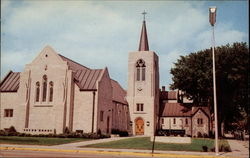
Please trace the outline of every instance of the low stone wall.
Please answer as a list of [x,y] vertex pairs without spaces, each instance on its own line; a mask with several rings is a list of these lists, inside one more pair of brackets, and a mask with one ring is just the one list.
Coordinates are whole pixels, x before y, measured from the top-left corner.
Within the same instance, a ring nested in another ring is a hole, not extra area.
[[[191,143],[191,137],[179,137],[163,136],[156,136],[155,138],[155,142],[170,143]],[[152,135],[151,140],[152,141],[153,141],[154,137]]]

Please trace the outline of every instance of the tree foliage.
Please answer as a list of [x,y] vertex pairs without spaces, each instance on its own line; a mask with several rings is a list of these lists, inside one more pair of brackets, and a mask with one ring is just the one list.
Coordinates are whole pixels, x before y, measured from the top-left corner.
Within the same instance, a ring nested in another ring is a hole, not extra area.
[[[249,49],[246,43],[234,43],[231,45],[228,44],[224,46],[215,47],[216,74],[217,92],[218,114],[220,123],[225,122],[226,127],[245,118],[248,111],[248,97],[247,86],[249,82],[248,76],[249,72]],[[172,78],[173,82],[170,86],[171,89],[180,89],[186,92],[186,95],[193,99],[195,103],[200,105],[209,104],[213,107],[213,96],[212,61],[212,49],[207,49],[193,53],[186,56],[181,56],[174,65],[170,72],[173,76]]]

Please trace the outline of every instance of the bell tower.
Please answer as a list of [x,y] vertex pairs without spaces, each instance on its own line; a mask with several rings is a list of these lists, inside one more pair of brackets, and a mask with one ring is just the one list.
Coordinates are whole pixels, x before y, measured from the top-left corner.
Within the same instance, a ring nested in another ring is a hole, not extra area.
[[141,135],[152,136],[154,135],[154,131],[157,126],[157,120],[159,105],[159,72],[158,57],[156,53],[149,50],[148,40],[146,26],[145,16],[146,12],[144,10],[143,15],[143,20],[140,39],[138,51],[134,51],[129,53],[128,64],[128,83],[127,100],[129,105],[130,111],[132,129],[133,135]]

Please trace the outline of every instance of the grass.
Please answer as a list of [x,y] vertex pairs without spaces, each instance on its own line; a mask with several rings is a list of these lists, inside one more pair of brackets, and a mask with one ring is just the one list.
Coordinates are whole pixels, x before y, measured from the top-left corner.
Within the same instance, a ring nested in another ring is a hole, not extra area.
[[[138,138],[131,138],[115,141],[104,143],[94,144],[86,146],[83,147],[105,148],[128,149],[142,149],[151,150],[152,148],[152,142],[151,142],[149,137],[142,137]],[[155,150],[160,150],[179,151],[203,151],[202,145],[203,146],[207,146],[209,152],[214,146],[214,141],[213,139],[203,138],[192,138],[192,142],[191,144],[171,143],[158,143],[160,142],[155,143]],[[226,140],[220,140],[220,146],[223,145],[224,147],[226,146],[230,148]]]
[[35,145],[48,145],[46,146],[55,145],[64,144],[68,143],[77,142],[89,140],[91,139],[81,138],[57,138],[39,137],[29,137],[11,136],[0,136],[0,144],[18,144]]

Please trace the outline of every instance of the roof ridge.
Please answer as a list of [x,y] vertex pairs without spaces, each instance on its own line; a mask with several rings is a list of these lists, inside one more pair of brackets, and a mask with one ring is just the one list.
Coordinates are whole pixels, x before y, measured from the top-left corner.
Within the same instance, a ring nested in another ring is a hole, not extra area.
[[[65,59],[70,61],[84,68],[89,69],[91,69],[75,61],[64,56],[60,54],[58,54],[61,58],[65,58]],[[80,70],[80,69],[79,68],[79,70]]]

